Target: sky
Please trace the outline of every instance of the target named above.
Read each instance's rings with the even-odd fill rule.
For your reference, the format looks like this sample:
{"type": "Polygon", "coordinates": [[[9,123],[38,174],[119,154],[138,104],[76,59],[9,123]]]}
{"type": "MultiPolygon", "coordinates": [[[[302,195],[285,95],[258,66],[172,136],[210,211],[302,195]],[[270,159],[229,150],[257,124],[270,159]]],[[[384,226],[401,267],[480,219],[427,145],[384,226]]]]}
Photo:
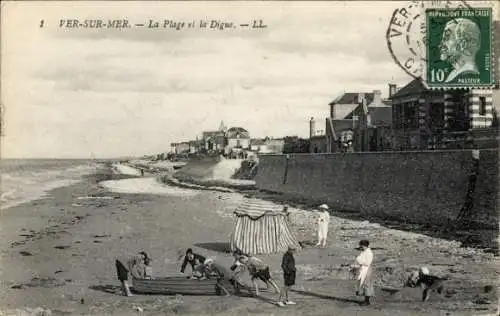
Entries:
{"type": "Polygon", "coordinates": [[[308,120],[313,116],[322,122],[329,113],[328,103],[343,92],[371,92],[378,89],[387,97],[389,82],[403,86],[412,79],[394,63],[386,44],[386,31],[393,10],[402,4],[397,2],[235,2],[187,2],[183,3],[169,2],[18,2],[2,3],[2,101],[5,112],[1,154],[3,158],[80,157],[102,158],[151,154],[169,151],[171,142],[193,140],[205,130],[216,130],[221,120],[229,127],[238,126],[246,128],[252,137],[308,136],[308,120]],[[199,29],[73,29],[59,28],[60,19],[127,19],[132,23],[148,23],[148,19],[184,21],[215,20],[249,24],[254,19],[262,20],[268,28],[219,30],[199,29]]]}

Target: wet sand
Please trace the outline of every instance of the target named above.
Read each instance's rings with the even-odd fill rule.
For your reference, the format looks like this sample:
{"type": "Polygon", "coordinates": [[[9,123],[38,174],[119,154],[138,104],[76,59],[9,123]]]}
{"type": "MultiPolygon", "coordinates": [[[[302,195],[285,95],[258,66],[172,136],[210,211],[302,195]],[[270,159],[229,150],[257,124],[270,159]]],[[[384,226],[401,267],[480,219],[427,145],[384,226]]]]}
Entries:
{"type": "MultiPolygon", "coordinates": [[[[188,247],[212,257],[229,267],[231,256],[223,252],[233,228],[232,211],[242,198],[241,194],[199,190],[195,196],[175,195],[125,194],[111,193],[99,187],[96,182],[118,177],[107,172],[89,177],[87,181],[69,187],[53,190],[47,198],[2,211],[0,241],[3,250],[0,263],[0,311],[41,307],[50,310],[52,315],[166,315],[170,314],[191,315],[388,315],[466,315],[491,314],[496,306],[498,271],[492,254],[455,247],[447,241],[436,240],[404,232],[392,231],[376,225],[332,217],[328,249],[306,248],[296,255],[298,274],[296,292],[291,293],[291,297],[298,305],[279,308],[263,300],[250,297],[137,296],[129,298],[118,295],[118,283],[113,260],[145,250],[152,255],[155,276],[179,275],[178,255],[188,247]],[[360,307],[353,292],[354,283],[349,281],[345,265],[351,262],[356,252],[352,249],[359,239],[369,237],[374,247],[377,276],[377,296],[370,307],[360,307]],[[424,263],[436,274],[452,276],[448,292],[442,295],[433,294],[428,304],[421,304],[418,289],[401,288],[401,279],[407,268],[424,263]],[[108,198],[77,198],[103,195],[108,198]]],[[[305,246],[314,242],[313,221],[309,213],[292,209],[293,228],[305,246]]],[[[271,264],[272,271],[281,284],[280,262],[281,254],[261,257],[271,264]]],[[[264,294],[274,299],[275,294],[264,294]]]]}

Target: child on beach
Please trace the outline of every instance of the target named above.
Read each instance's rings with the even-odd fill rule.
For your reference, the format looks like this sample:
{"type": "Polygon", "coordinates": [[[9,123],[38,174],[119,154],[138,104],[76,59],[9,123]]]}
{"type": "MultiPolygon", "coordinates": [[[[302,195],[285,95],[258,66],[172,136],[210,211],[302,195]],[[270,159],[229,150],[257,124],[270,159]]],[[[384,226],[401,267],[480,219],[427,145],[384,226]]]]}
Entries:
{"type": "Polygon", "coordinates": [[[285,305],[295,305],[296,303],[288,299],[288,293],[291,286],[295,285],[296,273],[295,263],[295,259],[293,255],[295,248],[289,245],[288,251],[284,254],[282,258],[282,262],[281,266],[283,270],[284,284],[284,288],[279,300],[281,302],[285,305]]]}
{"type": "MultiPolygon", "coordinates": [[[[238,261],[244,265],[245,265],[248,270],[251,277],[251,280],[254,286],[255,290],[255,295],[259,296],[260,294],[257,282],[257,279],[259,279],[267,285],[271,285],[280,296],[281,291],[272,278],[270,274],[270,270],[269,266],[265,265],[263,261],[253,256],[248,257],[244,255],[239,257],[238,261]]],[[[282,302],[278,300],[277,304],[280,306],[285,306],[282,302]]]]}
{"type": "Polygon", "coordinates": [[[227,290],[224,286],[224,281],[229,275],[225,269],[221,266],[215,263],[213,259],[206,259],[203,264],[205,268],[205,274],[208,279],[213,278],[217,280],[216,289],[217,294],[221,293],[221,292],[225,294],[225,296],[230,296],[229,292],[227,290]]]}
{"type": "Polygon", "coordinates": [[[204,266],[203,264],[206,259],[205,257],[196,253],[194,253],[192,249],[188,248],[186,251],[180,272],[183,274],[188,263],[190,264],[192,269],[192,273],[191,277],[194,278],[199,278],[203,277],[204,273],[204,266]]]}
{"type": "Polygon", "coordinates": [[[316,247],[326,247],[327,238],[328,232],[328,228],[330,219],[330,215],[328,211],[329,207],[325,204],[323,204],[319,206],[318,217],[318,229],[317,227],[318,233],[318,241],[316,245],[316,247]]]}
{"type": "Polygon", "coordinates": [[[233,275],[231,279],[231,281],[233,284],[235,291],[236,295],[240,293],[241,275],[243,274],[245,270],[245,266],[237,259],[243,254],[239,251],[234,251],[233,254],[234,260],[233,264],[230,268],[231,271],[233,271],[233,275]]]}
{"type": "Polygon", "coordinates": [[[360,304],[365,305],[370,305],[370,299],[374,294],[374,290],[372,276],[372,270],[373,254],[369,246],[369,240],[361,240],[357,249],[362,251],[355,259],[355,263],[351,265],[351,268],[354,268],[357,273],[356,279],[358,280],[356,295],[363,296],[365,297],[365,301],[360,304]]]}

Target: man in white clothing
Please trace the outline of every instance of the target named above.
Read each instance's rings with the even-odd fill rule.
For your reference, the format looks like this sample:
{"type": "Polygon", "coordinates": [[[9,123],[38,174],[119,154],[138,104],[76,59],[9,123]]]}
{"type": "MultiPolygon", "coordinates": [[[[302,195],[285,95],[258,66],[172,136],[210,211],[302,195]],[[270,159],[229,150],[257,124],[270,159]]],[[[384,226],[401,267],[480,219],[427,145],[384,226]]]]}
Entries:
{"type": "Polygon", "coordinates": [[[326,247],[326,244],[328,232],[328,228],[330,219],[329,208],[326,204],[323,204],[319,206],[318,217],[318,242],[315,247],[321,246],[319,247],[326,247]]]}

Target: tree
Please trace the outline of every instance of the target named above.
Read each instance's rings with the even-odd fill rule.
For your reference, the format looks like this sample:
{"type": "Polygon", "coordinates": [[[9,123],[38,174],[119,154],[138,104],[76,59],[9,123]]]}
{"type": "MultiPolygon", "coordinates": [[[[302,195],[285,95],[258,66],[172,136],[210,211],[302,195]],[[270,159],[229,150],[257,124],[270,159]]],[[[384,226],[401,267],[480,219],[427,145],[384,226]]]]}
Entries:
{"type": "Polygon", "coordinates": [[[284,143],[283,152],[284,154],[297,153],[309,153],[310,147],[310,140],[308,139],[299,138],[298,136],[288,136],[284,137],[284,143]]]}

